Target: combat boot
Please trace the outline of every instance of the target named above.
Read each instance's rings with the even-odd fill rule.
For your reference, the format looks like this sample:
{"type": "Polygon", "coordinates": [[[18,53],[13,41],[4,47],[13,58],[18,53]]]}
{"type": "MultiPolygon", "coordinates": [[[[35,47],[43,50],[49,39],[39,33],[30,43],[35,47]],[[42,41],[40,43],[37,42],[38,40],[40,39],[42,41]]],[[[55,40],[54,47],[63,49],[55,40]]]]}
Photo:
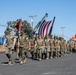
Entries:
{"type": "Polygon", "coordinates": [[[50,57],[51,60],[53,57],[50,57]]]}
{"type": "Polygon", "coordinates": [[[23,65],[23,62],[21,58],[19,60],[21,65],[22,63],[23,65]]]}
{"type": "Polygon", "coordinates": [[[49,60],[49,58],[46,58],[46,60],[49,60]]]}
{"type": "Polygon", "coordinates": [[[11,60],[9,60],[8,64],[11,65],[13,64],[11,60]]]}
{"type": "Polygon", "coordinates": [[[23,63],[23,61],[20,61],[21,66],[23,63]]]}
{"type": "Polygon", "coordinates": [[[27,59],[26,57],[23,62],[24,63],[26,63],[27,59]]]}
{"type": "Polygon", "coordinates": [[[41,61],[41,58],[39,58],[39,61],[41,61]]]}

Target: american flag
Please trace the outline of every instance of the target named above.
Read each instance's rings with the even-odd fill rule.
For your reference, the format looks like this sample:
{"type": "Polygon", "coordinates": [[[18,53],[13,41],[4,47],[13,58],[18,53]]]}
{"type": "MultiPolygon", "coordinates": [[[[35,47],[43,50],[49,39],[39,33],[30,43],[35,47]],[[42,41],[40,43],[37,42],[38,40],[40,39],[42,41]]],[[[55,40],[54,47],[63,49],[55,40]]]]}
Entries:
{"type": "Polygon", "coordinates": [[[44,20],[40,26],[38,32],[39,35],[44,36],[48,35],[49,34],[48,31],[49,33],[48,29],[52,21],[46,21],[44,20]]]}

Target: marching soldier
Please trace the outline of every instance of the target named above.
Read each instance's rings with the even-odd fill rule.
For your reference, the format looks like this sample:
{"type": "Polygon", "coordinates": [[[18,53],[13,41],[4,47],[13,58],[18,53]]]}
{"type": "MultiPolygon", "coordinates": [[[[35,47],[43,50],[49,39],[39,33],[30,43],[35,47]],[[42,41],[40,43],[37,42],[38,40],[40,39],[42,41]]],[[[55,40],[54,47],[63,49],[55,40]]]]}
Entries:
{"type": "Polygon", "coordinates": [[[29,44],[28,40],[25,35],[23,31],[22,31],[20,36],[19,39],[19,47],[18,45],[19,49],[19,55],[18,53],[19,56],[20,64],[26,63],[26,62],[28,55],[29,44]]]}
{"type": "Polygon", "coordinates": [[[52,60],[54,53],[54,39],[51,35],[50,37],[50,57],[52,60]]]}
{"type": "Polygon", "coordinates": [[[67,53],[70,53],[70,45],[68,40],[67,45],[67,53]]]}
{"type": "Polygon", "coordinates": [[[37,52],[38,60],[41,60],[42,59],[42,55],[44,50],[44,42],[43,37],[42,39],[40,35],[37,39],[37,52]]]}
{"type": "Polygon", "coordinates": [[[65,43],[63,38],[61,38],[60,43],[60,50],[61,56],[64,56],[65,53],[64,46],[65,43]]]}
{"type": "Polygon", "coordinates": [[[67,51],[67,44],[65,39],[64,41],[64,51],[65,55],[67,51]]]}
{"type": "Polygon", "coordinates": [[[16,40],[13,34],[12,35],[12,30],[9,30],[9,34],[7,35],[6,36],[6,40],[5,38],[4,44],[6,47],[6,51],[5,52],[8,59],[9,60],[8,63],[10,66],[13,62],[12,61],[12,57],[11,57],[13,53],[14,48],[16,41],[16,40]]]}
{"type": "Polygon", "coordinates": [[[26,61],[28,57],[28,53],[30,50],[30,44],[29,39],[30,38],[26,37],[25,44],[25,51],[24,52],[26,57],[25,58],[24,64],[25,62],[26,64],[26,61]]]}
{"type": "Polygon", "coordinates": [[[70,52],[72,55],[72,53],[74,46],[74,41],[70,39],[69,43],[70,45],[70,52]]]}
{"type": "Polygon", "coordinates": [[[48,35],[45,37],[45,44],[46,56],[46,60],[50,59],[49,58],[50,48],[50,39],[48,35]]]}
{"type": "Polygon", "coordinates": [[[74,50],[76,53],[76,41],[74,41],[74,50]]]}
{"type": "Polygon", "coordinates": [[[30,52],[32,56],[32,59],[35,59],[36,57],[36,40],[34,36],[32,36],[30,40],[30,52]]]}
{"type": "Polygon", "coordinates": [[[60,55],[60,41],[58,37],[55,37],[54,41],[55,51],[55,55],[57,59],[60,55]]]}

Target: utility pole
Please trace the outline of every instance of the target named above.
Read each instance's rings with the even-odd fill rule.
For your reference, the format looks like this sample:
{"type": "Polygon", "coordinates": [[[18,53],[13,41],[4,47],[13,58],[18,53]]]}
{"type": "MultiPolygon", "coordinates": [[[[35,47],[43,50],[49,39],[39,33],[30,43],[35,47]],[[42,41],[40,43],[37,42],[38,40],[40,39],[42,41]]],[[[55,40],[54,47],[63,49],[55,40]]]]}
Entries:
{"type": "Polygon", "coordinates": [[[66,27],[61,27],[62,31],[62,36],[64,39],[64,28],[66,27]]]}
{"type": "Polygon", "coordinates": [[[31,19],[32,26],[31,24],[32,27],[32,31],[34,29],[33,26],[34,17],[37,17],[37,15],[33,15],[35,16],[29,16],[31,19]]]}

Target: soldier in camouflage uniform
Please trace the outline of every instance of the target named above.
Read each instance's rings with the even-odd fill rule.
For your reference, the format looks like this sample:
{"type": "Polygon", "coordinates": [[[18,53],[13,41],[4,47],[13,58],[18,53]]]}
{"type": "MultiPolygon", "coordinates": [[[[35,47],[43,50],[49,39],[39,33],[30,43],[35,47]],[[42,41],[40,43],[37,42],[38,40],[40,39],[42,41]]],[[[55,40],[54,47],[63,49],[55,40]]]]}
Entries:
{"type": "Polygon", "coordinates": [[[37,39],[37,52],[38,60],[41,60],[42,58],[42,54],[44,50],[44,42],[43,37],[42,39],[40,35],[37,39]]]}
{"type": "Polygon", "coordinates": [[[53,55],[54,51],[54,39],[51,35],[50,37],[50,57],[52,60],[54,53],[53,55]]]}
{"type": "Polygon", "coordinates": [[[70,53],[70,45],[68,40],[67,45],[67,53],[70,53]]]}
{"type": "Polygon", "coordinates": [[[65,39],[64,41],[64,52],[66,55],[67,51],[67,44],[65,39]]]}
{"type": "Polygon", "coordinates": [[[65,44],[64,40],[65,39],[61,38],[60,43],[60,51],[61,55],[59,56],[64,56],[65,52],[64,44],[65,44]]]}
{"type": "Polygon", "coordinates": [[[54,43],[55,49],[55,55],[57,59],[60,55],[60,41],[58,37],[55,37],[54,43]]]}
{"type": "Polygon", "coordinates": [[[72,53],[74,46],[74,42],[71,38],[69,42],[70,46],[70,52],[72,55],[72,53]]]}
{"type": "Polygon", "coordinates": [[[15,35],[13,35],[11,30],[9,30],[9,34],[7,35],[6,36],[6,40],[5,38],[4,44],[6,47],[6,51],[5,52],[8,59],[9,59],[8,64],[11,65],[12,63],[12,59],[11,55],[13,54],[14,46],[15,46],[16,40],[14,36],[15,35]]]}
{"type": "Polygon", "coordinates": [[[49,58],[50,48],[50,39],[48,35],[45,37],[45,44],[46,56],[46,60],[50,59],[49,58]]]}
{"type": "Polygon", "coordinates": [[[74,41],[74,50],[76,53],[76,41],[74,41]]]}
{"type": "Polygon", "coordinates": [[[33,35],[30,39],[30,52],[32,56],[32,59],[35,59],[36,57],[36,48],[35,44],[36,46],[36,41],[34,36],[33,35]]]}
{"type": "Polygon", "coordinates": [[[29,47],[28,40],[25,35],[23,31],[22,31],[20,36],[19,39],[19,47],[18,45],[19,49],[19,55],[18,53],[19,56],[20,64],[26,63],[26,62],[28,55],[28,51],[29,47]]]}

